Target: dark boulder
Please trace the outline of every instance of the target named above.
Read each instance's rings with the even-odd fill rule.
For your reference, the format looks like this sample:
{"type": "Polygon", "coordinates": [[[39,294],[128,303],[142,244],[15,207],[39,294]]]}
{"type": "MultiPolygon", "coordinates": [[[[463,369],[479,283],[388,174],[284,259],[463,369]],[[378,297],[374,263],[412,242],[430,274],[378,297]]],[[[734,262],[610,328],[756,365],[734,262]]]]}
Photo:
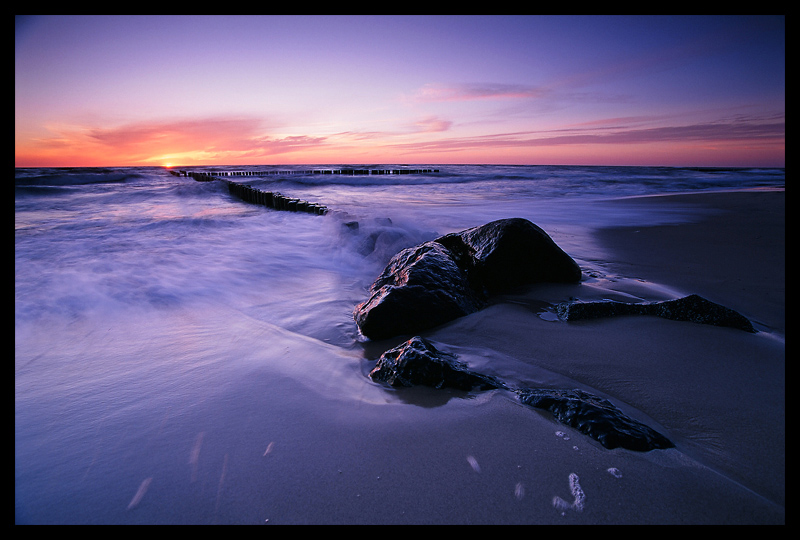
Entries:
{"type": "Polygon", "coordinates": [[[500,220],[460,232],[447,235],[397,253],[370,288],[368,299],[354,309],[354,317],[363,335],[375,340],[425,330],[479,310],[486,306],[488,295],[504,292],[522,285],[539,282],[578,282],[581,278],[580,268],[543,230],[525,219],[513,218],[500,220]]]}
{"type": "Polygon", "coordinates": [[[627,416],[609,401],[580,390],[538,389],[525,388],[516,391],[520,402],[532,407],[549,411],[559,421],[593,438],[609,449],[620,447],[636,451],[645,451],[670,448],[675,446],[669,439],[645,425],[627,416]]]}
{"type": "Polygon", "coordinates": [[[581,278],[581,270],[575,261],[560,248],[544,230],[527,220],[519,217],[500,220],[438,238],[436,242],[446,246],[457,258],[470,276],[470,281],[490,294],[506,292],[521,285],[542,282],[578,282],[581,278]]]}
{"type": "Polygon", "coordinates": [[[459,317],[475,312],[485,306],[485,300],[470,287],[467,278],[446,249],[436,242],[428,242],[403,250],[395,255],[379,277],[371,286],[368,300],[356,307],[354,317],[363,335],[375,339],[382,339],[404,334],[413,334],[420,330],[434,327],[459,317]]]}
{"type": "Polygon", "coordinates": [[[427,340],[417,336],[383,354],[369,375],[373,380],[383,382],[394,387],[408,387],[420,385],[438,388],[453,388],[463,390],[504,388],[503,384],[490,377],[470,371],[463,363],[457,361],[455,356],[438,350],[427,340]]]}
{"type": "Polygon", "coordinates": [[[684,321],[735,328],[749,332],[757,332],[752,324],[746,317],[731,309],[708,300],[698,295],[694,294],[679,299],[648,303],[628,303],[613,301],[581,302],[564,302],[556,306],[556,311],[560,319],[567,321],[626,315],[646,315],[657,316],[673,320],[684,321]]]}

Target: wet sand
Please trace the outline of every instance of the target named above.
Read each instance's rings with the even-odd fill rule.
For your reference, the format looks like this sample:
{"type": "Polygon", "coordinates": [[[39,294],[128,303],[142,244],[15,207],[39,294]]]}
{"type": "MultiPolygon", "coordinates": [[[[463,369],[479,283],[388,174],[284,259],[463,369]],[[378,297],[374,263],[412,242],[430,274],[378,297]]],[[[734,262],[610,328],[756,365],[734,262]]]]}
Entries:
{"type": "Polygon", "coordinates": [[[639,203],[656,204],[688,204],[713,210],[710,215],[692,225],[670,225],[642,228],[617,228],[601,229],[597,233],[600,242],[609,248],[613,258],[607,263],[626,275],[673,286],[689,293],[694,292],[747,314],[751,318],[783,333],[785,328],[785,191],[747,191],[631,198],[620,200],[619,204],[639,203]]]}
{"type": "MultiPolygon", "coordinates": [[[[525,437],[532,449],[546,443],[556,430],[567,432],[579,451],[565,443],[563,454],[543,460],[529,460],[524,466],[536,470],[536,477],[567,485],[567,463],[573,461],[571,472],[595,484],[584,487],[585,509],[561,516],[565,523],[659,523],[753,524],[783,523],[785,499],[784,193],[757,191],[624,199],[617,204],[691,204],[711,211],[692,223],[644,228],[616,228],[597,231],[597,239],[610,258],[579,286],[538,286],[520,295],[510,295],[489,308],[430,333],[431,338],[451,347],[473,366],[519,384],[574,385],[609,398],[622,409],[668,436],[677,448],[643,453],[603,449],[586,438],[556,425],[530,430],[525,437]],[[732,329],[638,316],[567,323],[544,320],[541,301],[557,302],[572,296],[582,299],[639,297],[649,301],[670,295],[696,293],[744,313],[758,324],[761,331],[755,335],[732,329]],[[607,471],[612,465],[622,472],[622,479],[612,478],[607,471]]],[[[529,514],[530,522],[553,522],[551,515],[529,514]]],[[[500,436],[495,451],[507,451],[500,436]]]]}
{"type": "MultiPolygon", "coordinates": [[[[15,521],[19,523],[234,524],[785,524],[785,367],[783,277],[783,193],[750,192],[742,194],[706,194],[679,201],[719,209],[698,222],[665,227],[597,231],[598,248],[608,252],[609,258],[586,265],[590,275],[579,285],[541,285],[501,298],[487,309],[422,334],[472,367],[512,385],[580,388],[611,400],[617,407],[672,439],[676,448],[646,452],[609,449],[543,413],[519,404],[508,392],[465,393],[425,388],[389,390],[365,377],[379,354],[404,339],[362,344],[350,350],[300,336],[222,306],[207,311],[172,314],[165,320],[109,320],[101,332],[87,332],[74,351],[54,351],[48,342],[63,343],[80,328],[51,326],[27,340],[31,361],[43,364],[69,353],[80,361],[58,364],[85,366],[110,344],[118,351],[106,380],[109,391],[87,393],[87,399],[110,402],[101,420],[85,419],[87,407],[76,388],[70,403],[26,403],[31,425],[37,428],[20,447],[35,448],[36,459],[16,474],[15,521]],[[550,319],[546,306],[567,298],[666,297],[673,288],[701,294],[750,316],[762,325],[759,333],[646,317],[628,317],[567,323],[550,319]],[[160,370],[191,359],[191,370],[163,373],[156,388],[135,388],[121,398],[113,380],[124,380],[126,365],[150,362],[159,355],[177,359],[160,370]],[[129,329],[140,327],[151,340],[140,344],[129,329]]],[[[671,204],[671,197],[652,197],[645,204],[671,204]]]]}

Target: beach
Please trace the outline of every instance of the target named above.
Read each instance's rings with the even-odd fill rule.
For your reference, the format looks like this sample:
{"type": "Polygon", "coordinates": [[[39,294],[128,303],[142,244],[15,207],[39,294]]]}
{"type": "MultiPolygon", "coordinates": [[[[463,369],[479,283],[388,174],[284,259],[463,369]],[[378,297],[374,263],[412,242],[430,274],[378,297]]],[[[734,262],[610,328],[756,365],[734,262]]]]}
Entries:
{"type": "Polygon", "coordinates": [[[133,185],[147,195],[130,203],[132,187],[104,185],[103,206],[94,203],[100,189],[86,189],[85,215],[110,213],[102,228],[61,211],[67,199],[59,191],[51,228],[34,227],[45,194],[31,198],[32,218],[18,210],[17,252],[27,272],[18,275],[15,352],[15,522],[42,524],[532,524],[785,524],[785,193],[779,189],[616,198],[599,206],[611,216],[632,206],[668,216],[679,207],[681,217],[651,226],[573,228],[574,216],[546,227],[561,246],[575,246],[584,277],[580,284],[536,284],[493,299],[487,308],[420,334],[473,370],[499,378],[510,387],[578,388],[607,399],[627,414],[670,438],[676,448],[643,452],[607,448],[543,412],[520,404],[511,391],[466,392],[431,388],[389,389],[367,377],[378,357],[410,335],[376,342],[353,338],[352,310],[379,269],[345,251],[350,233],[343,233],[342,249],[326,247],[339,227],[327,217],[297,216],[246,207],[207,184],[165,181],[151,198],[149,177],[133,185]],[[552,305],[570,298],[655,301],[694,293],[738,311],[753,321],[759,333],[644,316],[565,322],[553,317],[552,305]],[[156,217],[140,226],[142,208],[156,217]],[[113,226],[114,235],[97,236],[113,226]]]}
{"type": "Polygon", "coordinates": [[[15,525],[326,526],[785,525],[785,302],[785,16],[166,16],[15,16],[14,333],[15,525]]]}
{"type": "MultiPolygon", "coordinates": [[[[478,349],[485,346],[513,359],[507,367],[489,371],[501,375],[525,373],[525,368],[511,365],[517,360],[574,380],[578,387],[593,388],[634,408],[653,427],[658,426],[676,442],[676,449],[642,454],[601,448],[579,435],[571,435],[586,462],[572,465],[580,478],[591,477],[596,489],[586,489],[585,511],[564,517],[567,522],[594,523],[660,523],[755,524],[784,522],[785,494],[784,193],[751,191],[619,199],[618,204],[693,204],[714,210],[696,222],[662,226],[600,229],[595,236],[610,255],[607,268],[635,280],[594,288],[590,279],[578,286],[538,286],[430,334],[431,339],[478,349]],[[647,317],[625,317],[560,324],[541,320],[539,301],[556,302],[568,295],[587,300],[604,298],[630,301],[630,295],[657,297],[660,291],[685,294],[697,293],[738,310],[764,326],[755,336],[735,330],[647,317]],[[626,473],[621,479],[609,478],[607,470],[611,465],[626,473]]],[[[526,466],[537,469],[538,477],[559,468],[566,486],[568,451],[564,455],[526,466]]],[[[544,429],[538,441],[553,435],[544,429]]],[[[554,521],[541,515],[531,521],[554,521]]]]}
{"type": "MultiPolygon", "coordinates": [[[[714,212],[705,219],[685,227],[664,225],[645,228],[606,228],[598,231],[599,240],[618,256],[618,261],[608,261],[620,270],[648,280],[673,286],[687,292],[693,292],[747,313],[749,317],[785,333],[785,192],[751,191],[728,192],[665,196],[668,201],[711,208],[714,212]]],[[[620,200],[620,205],[633,201],[659,203],[660,197],[640,197],[620,200]]]]}

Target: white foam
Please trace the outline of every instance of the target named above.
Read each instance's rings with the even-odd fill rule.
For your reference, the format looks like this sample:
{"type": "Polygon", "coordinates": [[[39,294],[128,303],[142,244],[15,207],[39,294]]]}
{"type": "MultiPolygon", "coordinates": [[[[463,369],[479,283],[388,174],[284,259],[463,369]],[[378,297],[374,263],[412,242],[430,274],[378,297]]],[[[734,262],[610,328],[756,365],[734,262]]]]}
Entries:
{"type": "Polygon", "coordinates": [[[577,474],[571,473],[569,477],[571,491],[574,498],[573,507],[576,511],[581,512],[583,511],[585,499],[585,495],[579,483],[579,478],[577,474]]]}
{"type": "Polygon", "coordinates": [[[582,489],[579,482],[578,474],[572,473],[569,476],[569,482],[570,488],[573,498],[573,502],[569,503],[560,497],[558,496],[553,496],[552,505],[564,515],[567,510],[573,510],[577,512],[582,512],[585,504],[585,494],[582,489]]]}

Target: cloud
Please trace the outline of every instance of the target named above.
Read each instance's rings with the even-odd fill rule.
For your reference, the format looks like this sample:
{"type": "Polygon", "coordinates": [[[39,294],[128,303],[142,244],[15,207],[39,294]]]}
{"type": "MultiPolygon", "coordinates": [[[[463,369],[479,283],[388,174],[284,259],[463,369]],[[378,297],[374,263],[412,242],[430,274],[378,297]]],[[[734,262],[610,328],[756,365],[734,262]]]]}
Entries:
{"type": "Polygon", "coordinates": [[[234,145],[238,147],[251,145],[259,133],[263,122],[259,119],[245,118],[205,118],[186,120],[146,122],[125,125],[112,128],[92,128],[87,130],[88,137],[99,144],[134,152],[160,147],[173,151],[206,150],[234,145]]]}
{"type": "Polygon", "coordinates": [[[670,142],[709,141],[777,140],[785,138],[785,121],[752,122],[724,121],[692,124],[677,126],[669,126],[635,129],[623,129],[602,133],[579,133],[544,138],[540,139],[540,144],[590,144],[594,143],[609,144],[624,144],[670,142]]]}
{"type": "Polygon", "coordinates": [[[785,118],[746,119],[733,119],[713,122],[643,128],[619,128],[609,129],[601,124],[619,124],[619,119],[609,119],[608,122],[597,121],[598,126],[564,128],[545,131],[527,131],[452,138],[395,145],[405,147],[409,150],[424,152],[468,150],[473,148],[526,147],[604,144],[622,145],[660,143],[715,142],[753,142],[779,144],[785,144],[785,118]]]}
{"type": "Polygon", "coordinates": [[[318,147],[326,143],[329,137],[321,136],[316,136],[298,135],[296,136],[288,136],[280,138],[270,137],[266,137],[255,141],[253,151],[256,153],[250,155],[260,155],[264,156],[284,153],[302,150],[311,147],[318,147]]]}
{"type": "Polygon", "coordinates": [[[418,134],[444,132],[450,130],[453,125],[453,121],[444,119],[437,116],[429,116],[406,123],[394,130],[351,131],[341,132],[331,137],[341,140],[356,141],[377,141],[418,134]]]}
{"type": "Polygon", "coordinates": [[[449,130],[454,122],[436,117],[431,116],[413,123],[414,132],[419,133],[441,132],[449,130]]]}
{"type": "Polygon", "coordinates": [[[275,155],[283,162],[319,162],[323,159],[348,160],[345,156],[370,156],[371,161],[413,155],[423,159],[438,154],[451,156],[463,151],[506,160],[512,155],[532,155],[534,148],[548,148],[565,156],[571,151],[585,152],[590,144],[605,152],[612,146],[631,152],[646,145],[663,145],[663,149],[680,146],[684,149],[718,145],[750,152],[759,147],[776,157],[785,153],[785,115],[781,113],[758,116],[733,115],[729,110],[728,115],[711,121],[668,125],[664,116],[625,116],[604,118],[539,130],[485,132],[474,136],[458,135],[451,120],[435,115],[418,117],[385,131],[346,131],[330,134],[305,133],[283,134],[262,119],[251,117],[221,117],[143,122],[109,128],[74,126],[51,128],[54,136],[23,144],[15,140],[15,162],[17,166],[34,166],[45,164],[56,166],[148,165],[179,161],[183,163],[219,163],[270,162],[275,155]]]}
{"type": "Polygon", "coordinates": [[[388,139],[399,136],[448,131],[454,122],[435,116],[428,116],[412,122],[395,131],[346,132],[331,136],[306,134],[278,136],[264,133],[263,121],[256,118],[210,118],[133,124],[109,129],[94,128],[87,131],[88,138],[97,143],[131,155],[152,157],[155,148],[158,155],[173,154],[202,153],[206,156],[223,155],[230,157],[255,157],[297,152],[345,140],[375,140],[388,139]]]}
{"type": "Polygon", "coordinates": [[[550,92],[543,87],[515,84],[493,83],[471,83],[448,86],[436,84],[428,84],[416,91],[412,97],[412,101],[423,102],[433,102],[510,99],[529,99],[546,97],[550,92]]]}
{"type": "Polygon", "coordinates": [[[99,161],[117,164],[157,163],[171,156],[193,160],[210,162],[221,159],[234,160],[247,157],[253,158],[299,151],[325,144],[327,138],[323,136],[301,135],[278,136],[265,134],[265,130],[276,126],[265,127],[264,119],[252,117],[209,117],[203,118],[139,122],[108,128],[89,126],[64,126],[50,127],[55,136],[35,139],[22,150],[29,155],[51,156],[56,154],[77,156],[92,164],[99,161]]]}

